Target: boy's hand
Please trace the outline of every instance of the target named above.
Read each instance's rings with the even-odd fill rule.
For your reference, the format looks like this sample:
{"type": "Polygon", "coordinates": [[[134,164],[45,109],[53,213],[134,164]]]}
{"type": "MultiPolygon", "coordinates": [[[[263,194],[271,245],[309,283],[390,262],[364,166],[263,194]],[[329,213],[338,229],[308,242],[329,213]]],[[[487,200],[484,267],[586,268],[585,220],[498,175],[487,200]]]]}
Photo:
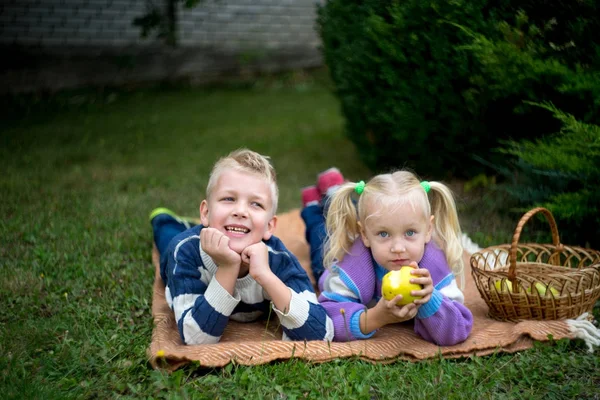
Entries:
{"type": "Polygon", "coordinates": [[[259,242],[245,248],[242,252],[241,257],[242,262],[249,264],[249,274],[262,286],[265,277],[270,274],[273,274],[269,266],[268,251],[267,247],[263,242],[259,242]]]}
{"type": "Polygon", "coordinates": [[[241,255],[243,263],[249,264],[249,273],[254,280],[265,290],[270,297],[276,309],[285,314],[289,312],[290,303],[292,295],[290,289],[278,276],[274,274],[270,268],[268,254],[268,248],[262,241],[244,248],[241,255]]]}
{"type": "Polygon", "coordinates": [[[241,263],[241,256],[229,247],[229,238],[221,232],[214,228],[204,227],[200,233],[200,239],[203,252],[204,251],[214,260],[218,267],[235,267],[239,269],[241,263]]]}
{"type": "Polygon", "coordinates": [[[434,288],[432,279],[429,270],[423,268],[419,268],[414,262],[410,265],[416,267],[410,273],[415,277],[410,279],[411,283],[419,284],[423,286],[423,289],[410,292],[412,296],[418,296],[422,298],[414,300],[414,304],[419,305],[417,306],[427,303],[430,299],[434,288]]]}

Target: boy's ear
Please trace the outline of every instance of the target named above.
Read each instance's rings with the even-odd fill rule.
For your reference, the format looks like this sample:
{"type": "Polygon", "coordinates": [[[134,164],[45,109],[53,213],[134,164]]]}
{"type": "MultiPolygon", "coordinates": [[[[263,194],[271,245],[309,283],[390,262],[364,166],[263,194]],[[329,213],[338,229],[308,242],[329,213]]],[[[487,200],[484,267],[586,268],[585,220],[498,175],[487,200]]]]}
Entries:
{"type": "Polygon", "coordinates": [[[203,200],[201,203],[199,208],[200,212],[200,216],[201,224],[206,227],[208,227],[209,226],[208,222],[209,220],[208,215],[209,213],[207,200],[203,200]]]}
{"type": "Polygon", "coordinates": [[[366,247],[370,247],[370,243],[368,239],[365,231],[363,226],[362,226],[361,222],[358,222],[359,231],[363,242],[366,247]]]}
{"type": "Polygon", "coordinates": [[[433,230],[434,224],[434,215],[431,215],[430,220],[428,226],[427,232],[425,240],[425,243],[429,243],[432,237],[433,230]]]}
{"type": "Polygon", "coordinates": [[[267,224],[267,228],[264,235],[263,234],[263,239],[266,240],[270,239],[274,232],[276,227],[277,221],[277,216],[273,216],[269,222],[267,224]]]}

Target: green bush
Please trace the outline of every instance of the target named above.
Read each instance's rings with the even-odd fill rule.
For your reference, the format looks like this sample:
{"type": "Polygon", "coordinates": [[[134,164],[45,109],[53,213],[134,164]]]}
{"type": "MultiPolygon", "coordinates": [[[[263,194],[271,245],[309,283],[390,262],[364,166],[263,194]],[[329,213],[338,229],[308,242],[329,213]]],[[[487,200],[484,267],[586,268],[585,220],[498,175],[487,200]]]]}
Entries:
{"type": "MultiPolygon", "coordinates": [[[[462,27],[472,38],[472,43],[459,47],[475,56],[477,68],[472,71],[469,88],[465,91],[468,107],[480,117],[488,133],[497,139],[510,138],[533,138],[554,132],[560,127],[556,120],[538,108],[530,106],[528,102],[551,102],[559,108],[589,123],[600,123],[599,107],[600,103],[600,42],[591,42],[596,53],[594,64],[586,64],[589,54],[578,64],[572,64],[573,55],[567,51],[572,47],[567,44],[557,45],[548,39],[557,27],[553,21],[548,21],[542,26],[535,25],[523,11],[519,11],[514,19],[514,26],[503,20],[495,25],[502,38],[495,40],[462,27]]],[[[582,37],[578,42],[589,44],[582,37]]],[[[600,21],[600,13],[596,18],[600,21]]]]}
{"type": "Polygon", "coordinates": [[[594,73],[600,64],[600,44],[595,33],[600,19],[600,8],[593,1],[565,2],[467,0],[441,1],[437,0],[369,1],[330,0],[318,10],[318,25],[323,44],[323,54],[330,71],[346,122],[346,134],[357,146],[364,160],[373,170],[406,165],[425,175],[451,173],[468,176],[481,171],[482,165],[474,160],[473,154],[499,163],[492,150],[501,139],[532,139],[557,130],[559,126],[553,119],[522,101],[549,101],[586,122],[595,123],[599,119],[600,83],[594,73]],[[569,20],[562,19],[562,14],[570,16],[569,20]]]}
{"type": "Polygon", "coordinates": [[[508,141],[501,152],[515,158],[510,179],[504,184],[509,193],[523,206],[530,208],[534,206],[543,206],[549,209],[555,217],[564,243],[587,245],[600,250],[600,198],[597,193],[600,181],[600,126],[581,122],[550,104],[532,104],[550,112],[562,125],[560,132],[536,141],[508,141]]]}

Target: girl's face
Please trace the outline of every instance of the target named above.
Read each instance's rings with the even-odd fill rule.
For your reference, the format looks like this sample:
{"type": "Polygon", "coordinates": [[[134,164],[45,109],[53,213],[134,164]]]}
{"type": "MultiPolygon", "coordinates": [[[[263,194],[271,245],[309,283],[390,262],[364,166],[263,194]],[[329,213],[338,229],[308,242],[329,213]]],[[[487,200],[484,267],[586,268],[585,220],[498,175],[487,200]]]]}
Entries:
{"type": "Polygon", "coordinates": [[[362,239],[366,246],[370,248],[375,261],[387,270],[398,270],[403,266],[409,265],[413,261],[418,264],[423,257],[425,244],[431,240],[433,225],[433,216],[427,219],[420,209],[414,209],[409,202],[395,206],[384,206],[376,210],[371,204],[367,204],[367,217],[365,221],[359,222],[362,239]]]}

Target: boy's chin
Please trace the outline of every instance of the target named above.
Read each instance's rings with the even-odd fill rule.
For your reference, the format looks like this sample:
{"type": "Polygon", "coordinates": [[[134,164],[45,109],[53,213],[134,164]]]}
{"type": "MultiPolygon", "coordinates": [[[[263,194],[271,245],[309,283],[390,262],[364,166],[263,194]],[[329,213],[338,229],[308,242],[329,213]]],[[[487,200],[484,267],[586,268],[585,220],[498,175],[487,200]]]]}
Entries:
{"type": "Polygon", "coordinates": [[[239,246],[233,246],[229,245],[230,249],[237,253],[241,255],[244,249],[239,246]]]}
{"type": "Polygon", "coordinates": [[[235,251],[236,253],[241,254],[244,250],[244,249],[250,245],[248,242],[244,241],[236,241],[232,243],[231,239],[229,245],[229,246],[231,250],[235,251]]]}
{"type": "Polygon", "coordinates": [[[234,251],[240,255],[247,247],[262,241],[262,238],[257,238],[254,236],[248,236],[235,238],[230,237],[229,243],[229,247],[234,251]]]}

